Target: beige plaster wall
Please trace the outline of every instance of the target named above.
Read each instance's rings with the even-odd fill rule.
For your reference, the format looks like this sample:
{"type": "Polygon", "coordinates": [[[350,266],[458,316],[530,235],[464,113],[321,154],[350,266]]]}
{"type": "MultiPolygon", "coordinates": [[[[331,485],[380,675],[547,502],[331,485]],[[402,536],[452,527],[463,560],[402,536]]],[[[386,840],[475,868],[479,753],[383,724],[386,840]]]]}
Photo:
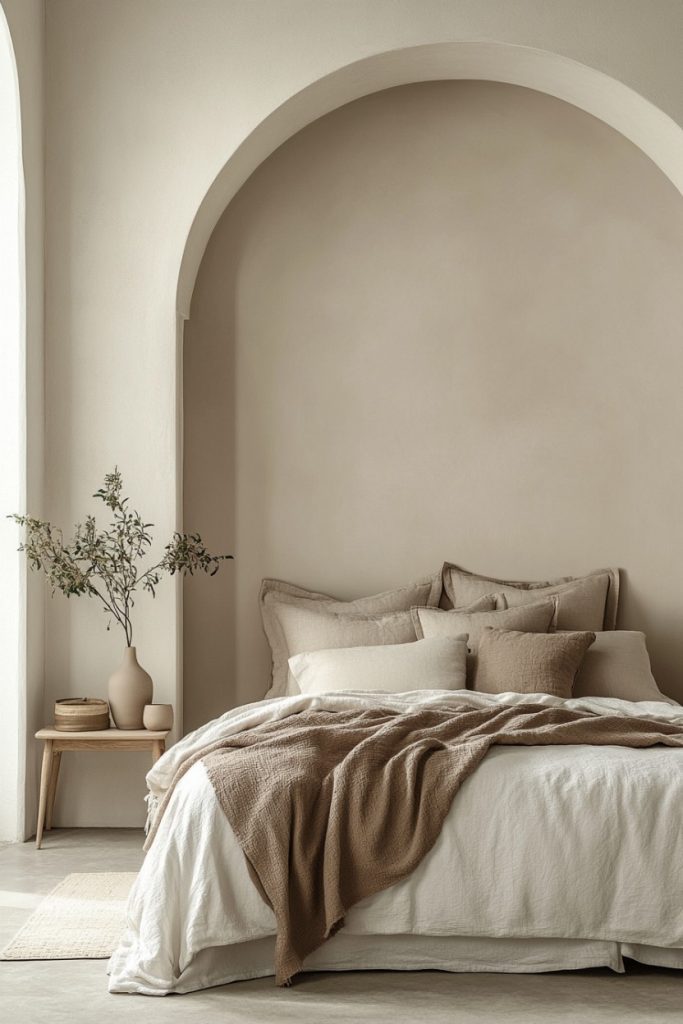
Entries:
{"type": "MultiPolygon", "coordinates": [[[[46,6],[46,512],[67,525],[88,509],[87,499],[114,461],[120,463],[132,494],[164,538],[177,523],[176,350],[176,294],[180,262],[192,221],[213,179],[247,136],[282,103],[321,77],[372,54],[420,44],[483,39],[548,50],[615,77],[683,124],[680,54],[683,8],[674,0],[608,0],[597,5],[593,0],[520,0],[513,5],[505,0],[259,0],[144,0],[56,0],[46,6]]],[[[46,628],[46,715],[54,699],[69,693],[105,694],[107,676],[120,657],[120,639],[104,630],[101,612],[89,603],[49,601],[46,628]]],[[[56,820],[62,824],[134,825],[143,819],[144,758],[83,755],[66,762],[56,820]]],[[[167,585],[155,601],[139,604],[138,643],[141,659],[155,678],[157,700],[177,700],[180,685],[176,594],[167,585]]]]}
{"type": "MultiPolygon", "coordinates": [[[[15,54],[20,98],[22,159],[25,196],[23,233],[25,244],[24,286],[26,303],[25,320],[25,394],[26,398],[25,447],[26,468],[25,473],[26,506],[39,516],[43,511],[44,469],[44,213],[45,200],[44,179],[44,100],[45,16],[43,0],[2,0],[15,54]]],[[[20,684],[19,746],[22,762],[19,767],[19,803],[16,834],[5,838],[23,838],[34,830],[37,801],[39,752],[33,736],[44,722],[44,612],[45,589],[42,579],[27,573],[22,600],[26,631],[21,640],[20,661],[22,670],[20,680],[3,678],[0,689],[20,684]]],[[[17,537],[4,533],[5,538],[14,545],[17,537]]]]}
{"type": "Polygon", "coordinates": [[[432,571],[446,558],[481,571],[518,578],[576,573],[607,564],[627,568],[621,625],[647,630],[656,674],[666,690],[683,698],[680,574],[672,554],[683,546],[683,472],[680,466],[683,292],[683,199],[645,156],[615,131],[569,105],[531,90],[483,82],[443,82],[401,87],[357,101],[310,125],[269,158],[242,189],[215,230],[199,274],[185,337],[185,523],[203,529],[214,546],[237,553],[237,561],[214,580],[191,579],[185,589],[185,723],[191,728],[233,706],[264,694],[269,658],[255,601],[261,576],[274,575],[344,596],[375,592],[432,571]]]}

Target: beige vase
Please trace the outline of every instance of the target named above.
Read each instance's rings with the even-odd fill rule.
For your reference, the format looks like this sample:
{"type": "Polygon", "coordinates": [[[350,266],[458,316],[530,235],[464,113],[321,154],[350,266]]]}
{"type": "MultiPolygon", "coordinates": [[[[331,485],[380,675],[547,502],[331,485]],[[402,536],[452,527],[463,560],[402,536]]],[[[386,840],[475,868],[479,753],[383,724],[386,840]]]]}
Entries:
{"type": "Polygon", "coordinates": [[[151,703],[153,690],[152,677],[138,664],[135,647],[126,647],[121,665],[109,678],[108,687],[108,694],[111,713],[116,727],[120,729],[143,729],[143,714],[145,706],[151,703]]]}

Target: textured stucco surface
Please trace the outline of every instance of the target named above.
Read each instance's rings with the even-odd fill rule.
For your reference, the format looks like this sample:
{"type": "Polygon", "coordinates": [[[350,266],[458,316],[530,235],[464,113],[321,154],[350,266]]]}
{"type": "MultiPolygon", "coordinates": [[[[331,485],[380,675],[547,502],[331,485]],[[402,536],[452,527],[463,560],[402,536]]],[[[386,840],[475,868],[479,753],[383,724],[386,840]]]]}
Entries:
{"type": "MultiPolygon", "coordinates": [[[[462,40],[486,40],[537,48],[583,63],[621,81],[681,123],[683,108],[679,58],[683,9],[675,0],[606,0],[563,0],[549,5],[545,0],[467,0],[456,4],[448,0],[263,0],[257,4],[236,0],[61,0],[46,5],[46,512],[67,525],[85,513],[88,498],[112,464],[119,462],[135,500],[164,538],[178,522],[176,297],[179,268],[191,223],[214,178],[256,126],[298,91],[355,61],[402,47],[462,40]]],[[[120,659],[120,638],[104,631],[101,613],[91,604],[56,600],[47,604],[45,715],[56,696],[105,693],[107,675],[120,659]]],[[[69,772],[69,796],[59,808],[60,821],[71,824],[135,824],[141,822],[140,767],[123,759],[114,776],[118,800],[103,800],[109,766],[77,758],[69,772]]],[[[155,602],[140,603],[137,641],[141,660],[157,683],[156,699],[178,701],[177,595],[166,585],[155,602]]]]}
{"type": "Polygon", "coordinates": [[[642,152],[599,120],[542,93],[497,83],[440,82],[406,86],[361,99],[310,125],[262,164],[226,211],[214,234],[198,277],[185,343],[185,519],[189,528],[203,527],[238,560],[214,580],[188,579],[185,591],[185,703],[188,728],[263,693],[268,685],[268,652],[255,602],[261,576],[272,575],[345,597],[380,591],[434,571],[446,559],[495,576],[541,579],[615,564],[627,570],[619,624],[647,632],[656,675],[664,689],[681,697],[679,666],[683,657],[678,579],[670,555],[683,544],[678,443],[683,427],[677,394],[683,368],[679,326],[683,315],[683,201],[673,186],[642,152]]]}

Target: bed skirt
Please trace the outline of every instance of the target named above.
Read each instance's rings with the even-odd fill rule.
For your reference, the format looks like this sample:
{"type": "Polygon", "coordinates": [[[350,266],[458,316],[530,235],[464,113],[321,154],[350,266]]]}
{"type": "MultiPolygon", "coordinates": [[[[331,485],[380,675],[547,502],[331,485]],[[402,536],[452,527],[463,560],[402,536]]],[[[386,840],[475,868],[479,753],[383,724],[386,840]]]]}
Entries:
{"type": "MultiPolygon", "coordinates": [[[[549,939],[478,938],[412,935],[351,935],[341,931],[307,959],[304,971],[413,970],[438,970],[456,973],[477,972],[532,973],[605,967],[619,973],[624,973],[624,957],[649,965],[683,969],[683,950],[601,940],[549,939]]],[[[109,962],[108,973],[113,976],[109,991],[153,995],[185,993],[238,981],[274,975],[274,936],[232,946],[206,948],[196,955],[171,988],[163,987],[157,979],[142,976],[117,982],[117,957],[126,956],[124,947],[109,962]]]]}

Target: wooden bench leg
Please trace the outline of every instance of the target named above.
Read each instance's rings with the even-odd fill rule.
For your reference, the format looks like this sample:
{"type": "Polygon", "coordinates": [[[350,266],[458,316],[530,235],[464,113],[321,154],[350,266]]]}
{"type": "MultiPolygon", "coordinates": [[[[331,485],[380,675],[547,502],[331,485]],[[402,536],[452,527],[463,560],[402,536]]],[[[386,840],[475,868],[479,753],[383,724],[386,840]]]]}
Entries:
{"type": "Polygon", "coordinates": [[[52,767],[48,791],[45,826],[45,830],[52,830],[53,814],[58,780],[62,755],[62,751],[53,752],[52,763],[52,767]]]}
{"type": "Polygon", "coordinates": [[[41,774],[38,818],[36,834],[36,848],[40,850],[41,846],[47,806],[48,792],[52,768],[53,748],[53,740],[46,740],[44,745],[41,774]]]}
{"type": "Polygon", "coordinates": [[[153,740],[153,751],[152,756],[153,764],[162,756],[165,751],[165,742],[162,738],[162,740],[153,740]]]}

